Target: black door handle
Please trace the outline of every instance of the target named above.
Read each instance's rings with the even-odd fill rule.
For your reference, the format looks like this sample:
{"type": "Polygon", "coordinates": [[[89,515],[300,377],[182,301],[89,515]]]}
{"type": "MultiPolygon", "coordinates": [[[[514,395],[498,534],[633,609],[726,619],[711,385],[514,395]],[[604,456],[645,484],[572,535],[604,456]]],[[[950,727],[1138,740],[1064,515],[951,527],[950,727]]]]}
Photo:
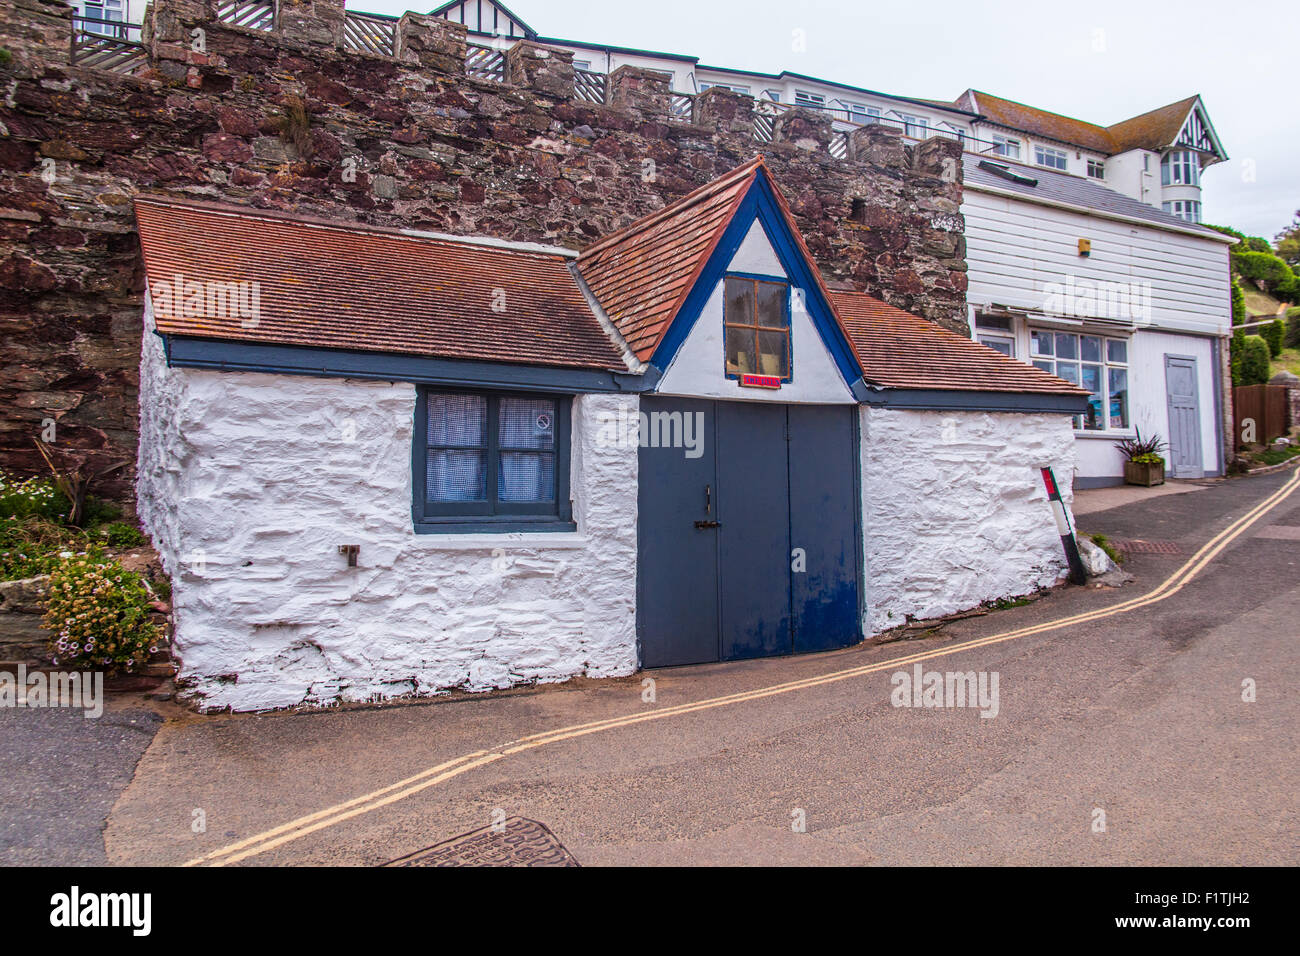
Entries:
{"type": "Polygon", "coordinates": [[[699,529],[718,528],[721,526],[720,522],[713,520],[698,520],[694,522],[695,528],[699,529]]]}

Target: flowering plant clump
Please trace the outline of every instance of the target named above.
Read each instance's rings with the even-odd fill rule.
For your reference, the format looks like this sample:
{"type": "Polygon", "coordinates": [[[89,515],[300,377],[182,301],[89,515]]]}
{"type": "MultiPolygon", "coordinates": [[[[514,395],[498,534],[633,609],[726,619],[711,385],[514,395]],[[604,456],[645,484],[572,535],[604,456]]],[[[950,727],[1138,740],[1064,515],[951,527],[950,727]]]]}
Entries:
{"type": "Polygon", "coordinates": [[[60,562],[63,554],[85,551],[87,547],[86,535],[79,530],[37,517],[19,518],[12,516],[0,518],[0,581],[23,579],[50,573],[60,562]]]}
{"type": "Polygon", "coordinates": [[[0,470],[0,518],[14,517],[18,518],[41,517],[52,519],[66,519],[69,506],[66,498],[49,479],[31,478],[20,481],[0,470]]]}
{"type": "Polygon", "coordinates": [[[117,562],[93,553],[65,556],[51,574],[45,601],[45,626],[52,631],[51,652],[54,663],[129,672],[142,665],[157,648],[160,627],[149,617],[151,595],[139,574],[124,570],[117,562]]]}

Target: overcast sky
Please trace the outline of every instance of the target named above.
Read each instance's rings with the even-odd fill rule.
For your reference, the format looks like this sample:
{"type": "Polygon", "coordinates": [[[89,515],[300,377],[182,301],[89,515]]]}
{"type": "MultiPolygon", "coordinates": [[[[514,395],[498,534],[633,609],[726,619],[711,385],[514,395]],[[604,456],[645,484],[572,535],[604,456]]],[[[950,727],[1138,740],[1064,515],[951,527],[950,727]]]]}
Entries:
{"type": "MultiPolygon", "coordinates": [[[[1300,4],[1297,0],[1153,0],[1121,3],[949,2],[945,0],[806,0],[802,3],[767,0],[507,0],[506,6],[542,35],[693,55],[705,63],[775,73],[785,69],[889,93],[950,100],[969,87],[1104,126],[1199,92],[1230,159],[1209,169],[1203,180],[1204,220],[1270,238],[1291,221],[1300,204],[1300,4]],[[795,30],[806,36],[806,50],[795,49],[795,30]]],[[[348,0],[348,9],[395,14],[412,8],[411,0],[348,0]]]]}

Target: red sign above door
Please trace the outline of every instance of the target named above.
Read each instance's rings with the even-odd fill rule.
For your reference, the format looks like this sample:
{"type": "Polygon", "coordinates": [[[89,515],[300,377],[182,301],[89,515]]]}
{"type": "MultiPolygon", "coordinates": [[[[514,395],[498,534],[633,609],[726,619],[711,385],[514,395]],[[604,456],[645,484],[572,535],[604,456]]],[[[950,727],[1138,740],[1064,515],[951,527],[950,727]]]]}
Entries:
{"type": "Polygon", "coordinates": [[[743,387],[752,387],[774,389],[779,389],[782,384],[781,378],[777,376],[753,374],[743,374],[740,379],[739,384],[743,387]]]}

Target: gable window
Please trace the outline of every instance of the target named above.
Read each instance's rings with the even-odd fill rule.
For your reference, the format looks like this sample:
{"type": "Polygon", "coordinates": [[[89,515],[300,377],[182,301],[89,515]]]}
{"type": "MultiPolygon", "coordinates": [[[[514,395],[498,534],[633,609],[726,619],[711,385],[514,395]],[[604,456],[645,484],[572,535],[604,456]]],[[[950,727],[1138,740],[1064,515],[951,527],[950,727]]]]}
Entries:
{"type": "Polygon", "coordinates": [[[1168,153],[1163,156],[1161,162],[1161,179],[1162,185],[1182,185],[1199,186],[1200,164],[1198,154],[1191,150],[1181,150],[1168,153]]]}
{"type": "Polygon", "coordinates": [[[1090,178],[1101,179],[1105,179],[1105,164],[1101,161],[1089,159],[1087,162],[1087,174],[1090,178]]]}
{"type": "Polygon", "coordinates": [[[1201,215],[1201,202],[1194,200],[1184,200],[1182,201],[1166,201],[1162,203],[1163,211],[1181,219],[1199,223],[1201,215]]]}
{"type": "Polygon", "coordinates": [[[494,393],[421,389],[417,402],[415,445],[414,515],[418,531],[573,530],[568,490],[570,398],[564,396],[518,393],[494,393]]]}
{"type": "Polygon", "coordinates": [[[789,287],[785,281],[728,275],[724,284],[724,327],[725,373],[728,378],[737,378],[745,374],[758,374],[778,377],[783,381],[791,381],[792,375],[789,287]]]}
{"type": "Polygon", "coordinates": [[[1123,339],[1031,328],[1031,364],[1090,391],[1088,411],[1083,415],[1074,417],[1074,428],[1089,431],[1121,430],[1129,427],[1129,416],[1127,340],[1123,339]]]}
{"type": "Polygon", "coordinates": [[[1034,147],[1035,162],[1039,165],[1064,171],[1067,167],[1067,152],[1060,150],[1039,145],[1034,147]]]}
{"type": "Polygon", "coordinates": [[[1020,140],[999,134],[992,134],[993,147],[992,152],[1010,159],[1020,159],[1021,153],[1020,140]]]}

